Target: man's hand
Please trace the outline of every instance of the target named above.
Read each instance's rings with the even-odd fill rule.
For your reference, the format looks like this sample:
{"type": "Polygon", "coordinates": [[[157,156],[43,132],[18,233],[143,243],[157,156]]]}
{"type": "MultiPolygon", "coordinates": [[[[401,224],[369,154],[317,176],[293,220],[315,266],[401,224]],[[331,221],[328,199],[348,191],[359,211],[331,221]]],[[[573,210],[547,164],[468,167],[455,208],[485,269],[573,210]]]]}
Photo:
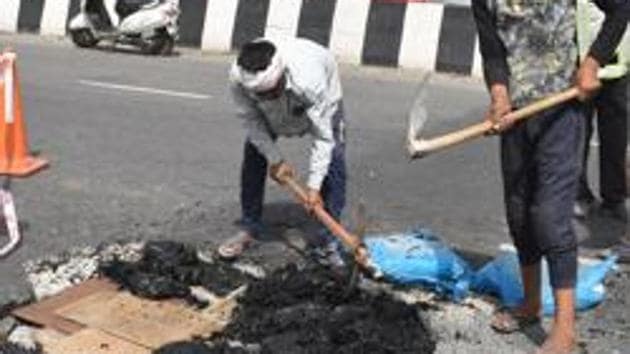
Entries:
{"type": "Polygon", "coordinates": [[[601,82],[597,76],[600,65],[597,60],[590,56],[587,56],[578,69],[576,77],[576,85],[579,91],[579,99],[583,101],[590,98],[598,91],[601,86],[601,82]]]}
{"type": "Polygon", "coordinates": [[[317,190],[309,188],[307,194],[307,198],[305,207],[309,213],[312,213],[316,206],[323,206],[323,201],[320,192],[317,190]]]}
{"type": "Polygon", "coordinates": [[[506,115],[512,111],[512,107],[507,88],[505,85],[499,84],[494,84],[491,88],[491,103],[487,113],[485,119],[493,123],[492,129],[490,134],[497,134],[507,129],[512,126],[514,122],[506,118],[506,115]]]}
{"type": "Polygon", "coordinates": [[[295,175],[295,171],[293,167],[287,163],[283,161],[277,163],[270,166],[270,175],[274,180],[280,184],[285,184],[287,179],[293,178],[295,175]]]}

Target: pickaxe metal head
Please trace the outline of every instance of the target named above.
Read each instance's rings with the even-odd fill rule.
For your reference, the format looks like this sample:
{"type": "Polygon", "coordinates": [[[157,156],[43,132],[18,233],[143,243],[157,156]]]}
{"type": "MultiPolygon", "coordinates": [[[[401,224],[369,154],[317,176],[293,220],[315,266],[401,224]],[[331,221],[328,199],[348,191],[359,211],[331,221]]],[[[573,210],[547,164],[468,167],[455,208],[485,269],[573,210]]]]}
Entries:
{"type": "Polygon", "coordinates": [[[429,71],[421,80],[416,95],[409,112],[408,119],[407,142],[407,148],[411,157],[414,158],[422,157],[422,148],[423,140],[419,139],[418,138],[424,127],[428,118],[428,112],[427,114],[426,104],[428,89],[428,83],[432,74],[429,71]]]}
{"type": "Polygon", "coordinates": [[[460,130],[428,139],[420,137],[428,119],[428,113],[426,108],[428,92],[428,82],[432,73],[427,73],[420,82],[418,91],[408,115],[408,126],[406,146],[411,159],[423,158],[431,153],[463,142],[485,134],[491,130],[490,122],[487,121],[470,126],[460,130]]]}

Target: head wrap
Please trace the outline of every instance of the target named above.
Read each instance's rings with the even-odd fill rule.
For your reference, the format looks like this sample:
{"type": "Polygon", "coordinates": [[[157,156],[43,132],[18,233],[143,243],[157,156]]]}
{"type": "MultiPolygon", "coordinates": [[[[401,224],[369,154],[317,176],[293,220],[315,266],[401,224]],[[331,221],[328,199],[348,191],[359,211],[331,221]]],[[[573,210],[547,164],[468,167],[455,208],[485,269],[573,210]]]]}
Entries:
{"type": "Polygon", "coordinates": [[[230,76],[233,81],[242,84],[246,89],[258,92],[267,91],[274,88],[284,73],[285,67],[277,48],[276,51],[266,69],[255,72],[248,71],[238,66],[237,62],[234,62],[231,69],[230,76]]]}

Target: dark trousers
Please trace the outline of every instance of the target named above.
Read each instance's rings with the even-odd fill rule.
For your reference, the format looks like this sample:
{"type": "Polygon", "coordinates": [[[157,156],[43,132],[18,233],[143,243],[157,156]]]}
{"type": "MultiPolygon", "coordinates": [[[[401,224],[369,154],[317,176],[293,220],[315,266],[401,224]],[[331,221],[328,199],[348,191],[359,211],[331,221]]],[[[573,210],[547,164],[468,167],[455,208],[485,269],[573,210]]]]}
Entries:
{"type": "MultiPolygon", "coordinates": [[[[241,226],[255,237],[259,236],[263,228],[262,219],[264,196],[268,164],[266,159],[248,139],[245,143],[241,175],[241,192],[240,197],[242,213],[241,226]]],[[[333,117],[333,131],[335,143],[329,168],[320,191],[326,211],[335,219],[339,220],[346,201],[346,176],[344,124],[343,107],[340,103],[339,108],[333,117]]],[[[335,237],[322,227],[319,235],[324,243],[332,241],[335,237]]]]}
{"type": "Polygon", "coordinates": [[[581,162],[579,148],[582,138],[584,120],[578,104],[572,103],[544,113],[539,116],[520,123],[501,136],[501,155],[507,222],[518,253],[521,265],[535,265],[545,256],[549,266],[551,284],[554,289],[575,287],[577,264],[577,242],[572,226],[572,206],[575,199],[581,162]]]}
{"type": "Polygon", "coordinates": [[[578,193],[578,200],[593,200],[594,196],[589,187],[587,176],[587,164],[590,147],[589,143],[593,132],[593,124],[595,113],[597,117],[600,156],[599,161],[600,190],[601,198],[605,203],[614,204],[624,202],[627,194],[626,187],[626,161],[628,106],[628,85],[630,81],[630,74],[623,78],[614,80],[604,81],[601,91],[591,102],[585,105],[585,115],[586,119],[583,164],[578,193]]]}

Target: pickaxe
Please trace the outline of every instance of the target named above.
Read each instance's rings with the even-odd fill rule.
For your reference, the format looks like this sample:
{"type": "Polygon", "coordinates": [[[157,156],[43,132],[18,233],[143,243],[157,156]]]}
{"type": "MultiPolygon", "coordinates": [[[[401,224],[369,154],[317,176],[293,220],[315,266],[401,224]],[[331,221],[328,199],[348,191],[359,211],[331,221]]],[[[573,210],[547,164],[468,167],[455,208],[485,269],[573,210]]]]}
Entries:
{"type": "MultiPolygon", "coordinates": [[[[339,239],[342,244],[348,248],[351,252],[357,265],[364,271],[374,278],[380,278],[382,275],[377,265],[373,263],[369,256],[369,253],[361,238],[357,235],[353,234],[348,231],[337,221],[320,205],[316,205],[312,211],[313,215],[339,239]]],[[[305,189],[295,178],[289,177],[283,177],[279,183],[289,189],[300,203],[305,204],[308,198],[305,189]]]]}
{"type": "MultiPolygon", "coordinates": [[[[489,135],[493,130],[493,123],[487,120],[450,133],[428,139],[418,138],[427,120],[428,115],[426,108],[426,82],[428,79],[428,74],[421,84],[421,87],[410,111],[407,138],[407,147],[409,154],[412,159],[425,157],[431,153],[472,140],[479,137],[489,135]]],[[[515,122],[531,117],[536,114],[562,103],[569,101],[578,97],[579,91],[574,87],[542,99],[508,114],[505,118],[515,122]]]]}

